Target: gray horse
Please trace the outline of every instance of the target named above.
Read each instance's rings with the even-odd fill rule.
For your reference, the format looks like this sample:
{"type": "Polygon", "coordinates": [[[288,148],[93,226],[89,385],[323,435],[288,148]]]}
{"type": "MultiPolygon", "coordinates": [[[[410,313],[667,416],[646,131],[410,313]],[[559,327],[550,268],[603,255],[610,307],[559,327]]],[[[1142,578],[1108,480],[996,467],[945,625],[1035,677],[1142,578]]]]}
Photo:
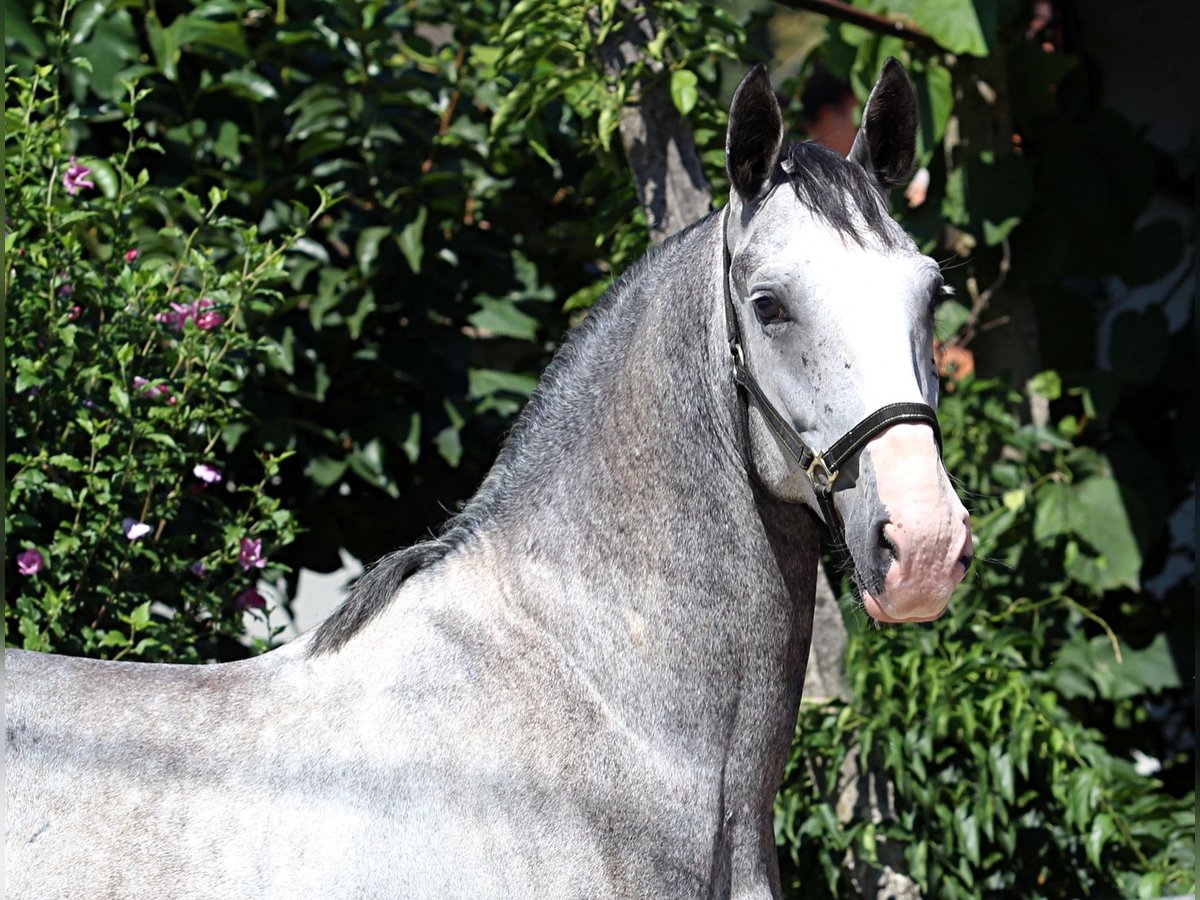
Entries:
{"type": "Polygon", "coordinates": [[[884,622],[927,621],[941,614],[972,558],[969,523],[939,459],[930,310],[943,291],[939,270],[888,216],[884,196],[912,167],[916,100],[903,68],[889,61],[872,95],[849,160],[812,144],[784,146],[780,110],[761,67],[745,77],[732,102],[727,140],[730,204],[655,249],[619,281],[553,360],[478,494],[437,540],[396,552],[373,567],[326,623],[279,650],[245,662],[197,667],[100,662],[7,652],[6,894],[13,897],[767,897],[780,892],[771,812],[796,719],[810,635],[822,521],[848,549],[866,612],[884,622]]]}

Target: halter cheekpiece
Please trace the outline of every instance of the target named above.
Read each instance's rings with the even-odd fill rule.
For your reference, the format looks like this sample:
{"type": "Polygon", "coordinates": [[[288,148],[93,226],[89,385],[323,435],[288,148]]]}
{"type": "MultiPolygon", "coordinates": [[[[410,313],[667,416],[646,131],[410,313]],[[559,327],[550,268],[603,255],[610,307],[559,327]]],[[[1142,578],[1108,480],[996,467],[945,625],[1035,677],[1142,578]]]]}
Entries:
{"type": "Polygon", "coordinates": [[[942,447],[942,438],[935,410],[927,404],[906,402],[888,404],[867,415],[825,450],[816,451],[805,442],[796,428],[774,405],[765,394],[749,368],[746,349],[742,342],[730,282],[731,252],[728,243],[729,208],[727,205],[722,226],[723,266],[722,270],[728,345],[735,383],[747,392],[759,409],[772,432],[808,477],[821,508],[826,527],[838,542],[843,540],[843,525],[833,503],[834,485],[843,464],[859,452],[872,438],[893,425],[903,422],[925,423],[932,428],[940,454],[942,447]]]}

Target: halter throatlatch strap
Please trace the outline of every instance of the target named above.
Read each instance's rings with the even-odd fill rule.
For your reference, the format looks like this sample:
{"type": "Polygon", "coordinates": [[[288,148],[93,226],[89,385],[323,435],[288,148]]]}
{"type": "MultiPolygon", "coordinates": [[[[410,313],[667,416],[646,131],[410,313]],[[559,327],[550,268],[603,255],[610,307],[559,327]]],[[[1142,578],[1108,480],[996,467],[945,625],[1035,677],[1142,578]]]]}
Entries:
{"type": "Polygon", "coordinates": [[[722,229],[723,259],[722,278],[724,289],[727,336],[735,383],[745,390],[759,410],[771,431],[808,477],[820,505],[825,524],[835,539],[842,541],[842,524],[833,502],[834,485],[843,464],[853,457],[873,438],[894,424],[903,423],[922,423],[931,426],[940,454],[942,447],[942,438],[935,410],[925,403],[902,402],[885,405],[865,417],[825,450],[816,452],[801,437],[795,426],[783,416],[767,396],[749,369],[746,350],[741,340],[730,282],[731,253],[728,244],[727,226],[729,214],[727,206],[722,229]]]}

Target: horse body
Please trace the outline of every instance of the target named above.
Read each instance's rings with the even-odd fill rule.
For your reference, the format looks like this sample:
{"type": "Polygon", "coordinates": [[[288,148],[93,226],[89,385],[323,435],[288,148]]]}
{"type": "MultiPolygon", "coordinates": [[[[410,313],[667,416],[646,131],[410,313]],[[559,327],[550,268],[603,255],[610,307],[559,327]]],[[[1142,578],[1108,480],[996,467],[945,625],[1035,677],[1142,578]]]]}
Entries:
{"type": "MultiPolygon", "coordinates": [[[[11,896],[768,896],[779,892],[771,809],[793,733],[810,636],[820,523],[793,471],[780,461],[729,375],[729,338],[721,287],[772,266],[777,254],[746,262],[768,240],[754,234],[753,216],[781,200],[734,174],[740,200],[664,243],[624,277],[552,362],[481,490],[439,541],[401,551],[366,573],[344,606],[314,632],[255,660],[205,667],[116,664],[7,652],[6,892],[11,896]],[[722,262],[728,241],[736,243],[732,270],[722,262]]],[[[871,450],[839,485],[837,498],[859,575],[885,618],[927,618],[949,595],[938,578],[961,578],[958,511],[925,498],[939,543],[923,557],[915,522],[887,517],[876,496],[888,454],[871,450]],[[906,559],[915,555],[943,575],[926,577],[941,599],[913,599],[906,559]]],[[[779,144],[743,147],[735,128],[771,96],[764,75],[750,75],[731,111],[730,173],[744,159],[771,173],[779,144]]],[[[781,327],[739,308],[751,358],[791,363],[781,327]]],[[[911,465],[944,480],[927,427],[902,423],[870,443],[900,440],[911,465]]],[[[927,264],[908,243],[892,255],[905,260],[902,292],[927,264]]],[[[799,410],[795,385],[764,379],[765,388],[799,410]]],[[[842,417],[861,418],[845,391],[828,390],[842,417]]],[[[908,372],[911,391],[926,399],[929,385],[908,372]]],[[[899,343],[915,340],[909,321],[899,343]]]]}

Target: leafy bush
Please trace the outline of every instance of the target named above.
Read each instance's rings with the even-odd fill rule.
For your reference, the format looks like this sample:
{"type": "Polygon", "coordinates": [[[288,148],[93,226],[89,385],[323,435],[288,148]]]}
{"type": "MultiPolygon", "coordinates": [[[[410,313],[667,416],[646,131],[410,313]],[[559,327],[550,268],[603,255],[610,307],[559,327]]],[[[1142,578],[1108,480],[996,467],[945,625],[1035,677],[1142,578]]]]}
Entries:
{"type": "Polygon", "coordinates": [[[258,580],[284,572],[270,557],[294,538],[296,521],[269,493],[283,457],[263,455],[257,483],[241,483],[225,469],[230,436],[253,422],[238,396],[250,372],[263,366],[269,346],[254,326],[279,302],[284,250],[260,240],[256,228],[221,214],[222,193],[213,187],[205,201],[181,189],[161,193],[132,159],[157,149],[145,140],[134,103],[144,95],[132,89],[118,104],[129,134],[124,152],[107,158],[77,157],[70,152],[70,120],[78,114],[56,92],[53,68],[46,65],[27,78],[6,77],[5,190],[7,204],[5,373],[7,458],[5,638],[31,649],[130,659],[189,661],[236,654],[245,610],[265,615],[268,601],[257,589],[258,580]],[[137,228],[165,211],[171,210],[157,229],[137,228]]]}
{"type": "Polygon", "coordinates": [[[776,819],[789,882],[797,896],[816,896],[815,884],[824,884],[832,897],[850,893],[842,861],[848,850],[869,864],[896,863],[929,895],[943,897],[1002,896],[1041,897],[1150,896],[1194,890],[1194,792],[1177,799],[1113,751],[1101,732],[1080,722],[1076,699],[1142,698],[1182,686],[1164,639],[1134,650],[1091,609],[1103,590],[1137,576],[1136,544],[1107,461],[1092,449],[1076,446],[1058,431],[1020,423],[1015,414],[1020,398],[994,383],[966,379],[944,399],[941,410],[948,468],[963,478],[959,489],[972,501],[979,566],[942,621],[928,627],[856,629],[846,658],[852,697],[848,703],[804,706],[776,819]],[[847,774],[846,754],[858,754],[860,771],[886,772],[893,793],[881,807],[846,809],[847,774]]]}
{"type": "MultiPolygon", "coordinates": [[[[227,458],[229,470],[252,478],[259,453],[294,453],[281,463],[279,497],[306,525],[287,557],[319,571],[339,568],[341,547],[368,561],[420,536],[478,484],[508,423],[524,401],[566,324],[560,302],[597,273],[594,228],[568,188],[589,167],[546,114],[544,132],[555,167],[529,152],[520,128],[489,136],[489,122],[509,86],[495,77],[490,37],[508,5],[503,2],[343,3],[299,0],[275,7],[252,2],[165,5],[139,1],[112,5],[103,16],[86,4],[63,9],[72,51],[59,62],[59,75],[83,114],[73,123],[77,139],[97,156],[125,146],[116,110],[121,74],[137,73],[146,94],[140,107],[149,135],[164,152],[134,154],[159,185],[176,185],[203,197],[214,184],[229,192],[225,209],[256,223],[263,237],[306,231],[286,259],[287,300],[259,325],[276,349],[245,380],[240,401],[257,416],[257,428],[242,434],[227,458]],[[341,200],[309,225],[292,198],[316,204],[318,188],[341,200]]],[[[51,11],[35,0],[21,53],[9,54],[24,68],[45,58],[57,24],[38,19],[51,11]]]]}

